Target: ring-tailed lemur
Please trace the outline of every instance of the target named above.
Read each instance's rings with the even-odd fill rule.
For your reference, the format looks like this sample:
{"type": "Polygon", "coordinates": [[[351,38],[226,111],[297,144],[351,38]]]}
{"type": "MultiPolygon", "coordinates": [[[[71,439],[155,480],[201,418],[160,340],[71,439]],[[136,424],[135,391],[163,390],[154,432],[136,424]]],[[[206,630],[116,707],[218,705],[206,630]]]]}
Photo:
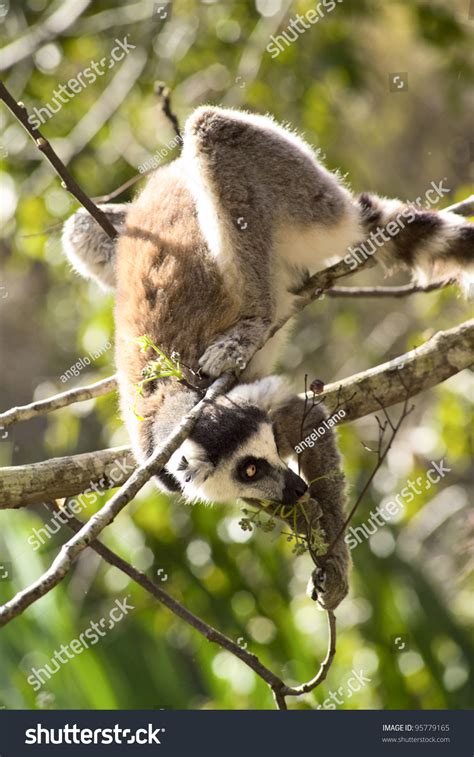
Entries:
{"type": "MultiPolygon", "coordinates": [[[[304,406],[279,379],[269,376],[287,329],[275,335],[252,357],[253,348],[279,319],[291,313],[296,296],[292,293],[330,258],[345,256],[349,247],[364,240],[372,232],[405,214],[406,222],[379,252],[390,265],[402,264],[432,280],[441,276],[461,276],[474,259],[474,226],[452,213],[427,211],[366,194],[356,198],[320,164],[307,143],[269,118],[215,107],[199,107],[186,122],[181,158],[155,172],[132,205],[106,205],[102,208],[120,232],[118,243],[113,243],[87,213],[80,209],[64,226],[64,249],[78,272],[116,290],[116,356],[123,413],[138,460],[147,457],[199,397],[192,387],[168,378],[150,384],[137,408],[144,421],[133,410],[136,386],[150,357],[139,350],[133,339],[146,334],[168,355],[178,351],[182,363],[211,377],[237,369],[243,382],[206,409],[190,436],[173,455],[158,479],[160,488],[181,492],[188,500],[227,501],[240,497],[293,504],[309,488],[322,509],[322,525],[330,540],[343,523],[343,482],[324,478],[324,474],[340,467],[335,441],[329,433],[301,457],[303,480],[281,460],[295,458],[294,448],[325,414],[321,406],[314,407],[303,423],[304,406]]],[[[324,606],[335,606],[347,591],[348,550],[342,538],[326,564],[326,585],[315,590],[324,606]]]]}

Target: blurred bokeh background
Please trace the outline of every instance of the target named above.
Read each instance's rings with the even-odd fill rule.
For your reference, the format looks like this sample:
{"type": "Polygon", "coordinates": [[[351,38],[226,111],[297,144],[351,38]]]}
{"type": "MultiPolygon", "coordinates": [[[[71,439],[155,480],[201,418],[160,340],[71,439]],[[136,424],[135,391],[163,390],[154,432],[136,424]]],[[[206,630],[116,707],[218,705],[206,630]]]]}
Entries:
{"type": "MultiPolygon", "coordinates": [[[[312,1],[256,0],[136,2],[16,0],[0,5],[0,68],[8,88],[32,110],[53,101],[55,89],[110,53],[119,38],[134,46],[127,55],[59,108],[41,127],[88,195],[106,195],[134,175],[160,149],[171,159],[177,150],[167,148],[174,135],[153,94],[154,80],[164,80],[173,90],[173,106],[182,122],[195,106],[207,102],[271,113],[304,134],[332,169],[339,169],[353,189],[413,199],[444,178],[451,191],[445,206],[471,193],[474,162],[473,119],[473,51],[474,7],[470,0],[422,1],[345,0],[274,58],[266,48],[295,15],[316,6],[312,1]],[[392,87],[395,74],[402,76],[403,88],[392,87]]],[[[451,471],[435,486],[419,495],[393,520],[355,549],[350,595],[338,609],[338,653],[325,685],[291,706],[315,708],[359,670],[371,681],[337,706],[345,708],[465,708],[473,705],[474,616],[472,480],[472,373],[467,371],[419,397],[353,524],[367,521],[370,511],[399,494],[409,478],[424,477],[434,461],[444,458],[451,471]]],[[[119,573],[88,552],[80,559],[66,581],[0,632],[0,706],[11,708],[272,708],[268,688],[241,663],[197,635],[119,573]],[[96,645],[68,662],[36,694],[26,679],[33,666],[42,667],[60,646],[74,638],[127,594],[135,609],[96,645]]],[[[240,506],[193,507],[159,494],[148,486],[107,531],[104,542],[151,575],[166,580],[162,585],[197,614],[243,644],[290,683],[311,678],[326,650],[326,617],[304,595],[311,560],[291,555],[291,547],[273,534],[243,532],[239,526],[240,506]]],[[[73,275],[61,252],[60,226],[77,206],[17,122],[1,107],[0,167],[2,235],[0,246],[0,406],[1,410],[112,374],[113,370],[113,318],[113,297],[73,275]],[[95,350],[104,353],[64,382],[65,372],[95,350]]],[[[299,317],[280,366],[302,392],[305,375],[330,382],[383,362],[472,315],[472,309],[453,288],[400,300],[322,299],[299,317]]],[[[114,395],[15,426],[0,442],[0,465],[15,465],[127,443],[114,395]]],[[[0,512],[0,561],[10,563],[9,578],[0,582],[1,601],[35,579],[50,563],[68,534],[64,530],[35,552],[26,540],[50,516],[40,507],[0,512]]],[[[352,502],[374,464],[366,448],[377,438],[377,424],[372,416],[338,430],[352,502]]],[[[382,283],[382,269],[359,273],[350,283],[382,283]]],[[[89,516],[104,502],[102,498],[82,514],[89,516]]],[[[118,199],[130,200],[139,184],[118,199]]],[[[389,283],[406,282],[400,274],[389,283]]]]}

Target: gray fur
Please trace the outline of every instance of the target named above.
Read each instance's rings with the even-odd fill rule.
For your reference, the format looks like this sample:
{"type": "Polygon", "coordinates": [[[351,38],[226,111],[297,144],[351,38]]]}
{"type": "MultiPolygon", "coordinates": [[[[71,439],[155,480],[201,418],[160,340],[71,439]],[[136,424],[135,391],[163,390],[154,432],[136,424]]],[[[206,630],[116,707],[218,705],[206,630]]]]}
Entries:
{"type": "MultiPolygon", "coordinates": [[[[69,260],[76,271],[86,278],[92,278],[103,288],[113,288],[115,284],[114,261],[116,246],[116,241],[112,240],[85,209],[81,208],[65,223],[62,237],[64,249],[69,260]]],[[[127,204],[107,204],[97,206],[106,213],[108,219],[120,233],[124,227],[127,209],[127,204]]]]}

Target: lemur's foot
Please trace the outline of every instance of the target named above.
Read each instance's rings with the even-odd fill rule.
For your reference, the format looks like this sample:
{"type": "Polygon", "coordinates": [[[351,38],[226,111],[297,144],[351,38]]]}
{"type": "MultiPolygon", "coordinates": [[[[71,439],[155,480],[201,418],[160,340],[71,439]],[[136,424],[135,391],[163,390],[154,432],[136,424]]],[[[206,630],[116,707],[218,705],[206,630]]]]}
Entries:
{"type": "Polygon", "coordinates": [[[255,348],[263,338],[268,328],[268,322],[260,318],[249,318],[241,321],[234,327],[228,331],[210,345],[199,360],[199,364],[202,372],[213,378],[218,378],[223,372],[231,372],[238,375],[246,368],[248,363],[253,356],[255,348]]]}
{"type": "Polygon", "coordinates": [[[329,557],[323,568],[318,567],[314,570],[308,585],[308,593],[311,598],[319,604],[322,609],[335,609],[348,593],[348,576],[347,565],[336,557],[329,557]]]}

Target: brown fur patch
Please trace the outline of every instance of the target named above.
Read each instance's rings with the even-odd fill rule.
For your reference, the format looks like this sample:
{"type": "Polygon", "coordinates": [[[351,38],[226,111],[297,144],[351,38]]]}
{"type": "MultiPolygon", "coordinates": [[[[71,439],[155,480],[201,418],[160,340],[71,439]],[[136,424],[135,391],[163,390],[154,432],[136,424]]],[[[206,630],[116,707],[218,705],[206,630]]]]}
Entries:
{"type": "MultiPolygon", "coordinates": [[[[116,331],[116,356],[122,392],[122,405],[129,403],[127,416],[134,401],[134,386],[142,379],[142,370],[153,355],[151,349],[147,355],[142,353],[133,339],[146,334],[168,355],[177,350],[183,363],[197,371],[199,358],[215,337],[237,321],[240,313],[240,295],[226,289],[218,269],[210,255],[199,228],[193,200],[182,179],[178,178],[174,167],[166,167],[156,173],[128,213],[126,227],[118,243],[116,268],[117,290],[115,313],[116,331]]],[[[137,402],[137,410],[142,416],[155,417],[166,393],[186,390],[175,381],[159,381],[155,391],[137,402]]]]}

